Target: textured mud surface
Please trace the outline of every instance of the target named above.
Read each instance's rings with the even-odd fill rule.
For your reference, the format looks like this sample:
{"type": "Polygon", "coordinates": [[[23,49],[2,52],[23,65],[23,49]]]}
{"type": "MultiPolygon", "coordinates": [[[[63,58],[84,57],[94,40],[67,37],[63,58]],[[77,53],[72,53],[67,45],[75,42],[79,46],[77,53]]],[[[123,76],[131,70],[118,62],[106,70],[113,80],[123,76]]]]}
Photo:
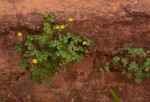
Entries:
{"type": "Polygon", "coordinates": [[[106,61],[106,58],[111,56],[115,54],[117,48],[121,47],[125,44],[131,45],[135,47],[141,47],[146,50],[150,50],[150,0],[87,0],[22,0],[0,0],[0,101],[13,102],[113,102],[112,98],[108,90],[110,88],[114,89],[117,92],[121,99],[121,102],[150,102],[150,84],[149,80],[144,80],[142,84],[136,85],[132,79],[128,79],[118,73],[113,72],[104,74],[101,73],[97,70],[100,65],[106,61]],[[91,39],[95,41],[95,47],[92,52],[91,56],[87,56],[84,60],[74,64],[70,64],[67,69],[63,69],[59,75],[55,75],[53,78],[54,81],[52,86],[43,85],[38,85],[29,79],[30,74],[21,69],[17,66],[17,62],[21,59],[19,58],[15,58],[13,54],[13,45],[19,41],[16,37],[16,33],[19,31],[23,32],[25,35],[30,33],[39,33],[42,26],[42,19],[41,14],[45,12],[51,12],[57,16],[57,20],[62,22],[69,17],[73,17],[75,21],[74,26],[75,28],[73,32],[81,36],[86,36],[91,39]]]}

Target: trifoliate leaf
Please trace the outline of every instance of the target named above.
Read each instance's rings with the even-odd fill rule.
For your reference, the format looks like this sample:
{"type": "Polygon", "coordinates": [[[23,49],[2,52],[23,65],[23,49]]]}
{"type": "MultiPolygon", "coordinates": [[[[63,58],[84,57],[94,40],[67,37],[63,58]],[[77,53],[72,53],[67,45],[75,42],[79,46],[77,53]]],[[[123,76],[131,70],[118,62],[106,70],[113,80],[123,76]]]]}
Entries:
{"type": "Polygon", "coordinates": [[[22,68],[27,68],[29,65],[27,61],[28,60],[23,59],[22,61],[17,64],[22,68]]]}

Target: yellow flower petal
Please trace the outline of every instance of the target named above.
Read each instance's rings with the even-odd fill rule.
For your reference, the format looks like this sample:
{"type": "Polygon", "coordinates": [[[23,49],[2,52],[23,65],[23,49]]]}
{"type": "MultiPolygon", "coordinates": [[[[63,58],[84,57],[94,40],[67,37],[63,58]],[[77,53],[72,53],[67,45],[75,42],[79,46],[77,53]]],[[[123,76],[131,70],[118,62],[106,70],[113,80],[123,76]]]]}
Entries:
{"type": "Polygon", "coordinates": [[[22,36],[22,33],[20,32],[19,31],[17,35],[20,37],[22,36]]]}
{"type": "Polygon", "coordinates": [[[32,63],[36,64],[38,61],[37,59],[34,59],[33,58],[32,63]]]}
{"type": "Polygon", "coordinates": [[[60,29],[60,28],[57,24],[56,29],[60,29]]]}
{"type": "Polygon", "coordinates": [[[70,22],[73,22],[73,18],[68,18],[69,23],[70,22]]]}
{"type": "Polygon", "coordinates": [[[65,25],[61,25],[60,28],[63,29],[65,28],[65,25]]]}
{"type": "Polygon", "coordinates": [[[85,41],[84,40],[83,45],[86,45],[88,43],[85,41]]]}

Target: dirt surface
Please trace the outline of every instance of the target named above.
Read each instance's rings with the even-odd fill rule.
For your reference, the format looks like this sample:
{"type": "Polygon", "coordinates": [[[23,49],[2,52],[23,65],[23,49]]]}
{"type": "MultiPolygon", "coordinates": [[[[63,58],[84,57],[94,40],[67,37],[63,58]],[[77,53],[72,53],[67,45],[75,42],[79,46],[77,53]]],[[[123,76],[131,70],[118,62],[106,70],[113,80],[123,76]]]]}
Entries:
{"type": "Polygon", "coordinates": [[[111,88],[115,90],[118,94],[120,96],[121,102],[150,102],[150,83],[148,79],[144,79],[142,84],[138,85],[134,83],[133,79],[128,79],[120,74],[115,72],[112,72],[104,74],[98,71],[98,67],[105,62],[106,62],[107,58],[111,58],[116,52],[116,49],[121,47],[125,44],[131,45],[135,47],[141,47],[146,50],[150,50],[150,0],[0,0],[0,102],[68,102],[114,102],[108,90],[111,88]],[[90,56],[88,56],[83,60],[74,64],[71,64],[60,72],[60,75],[55,75],[53,78],[53,86],[48,86],[44,84],[38,85],[30,80],[30,74],[24,70],[19,68],[17,64],[20,58],[15,58],[13,52],[13,45],[21,40],[16,38],[17,31],[21,31],[25,35],[30,33],[39,33],[42,26],[42,19],[41,14],[45,12],[51,12],[57,16],[57,20],[62,22],[69,17],[73,17],[75,21],[74,26],[75,28],[73,32],[81,36],[86,36],[91,39],[95,42],[95,46],[90,56]]]}

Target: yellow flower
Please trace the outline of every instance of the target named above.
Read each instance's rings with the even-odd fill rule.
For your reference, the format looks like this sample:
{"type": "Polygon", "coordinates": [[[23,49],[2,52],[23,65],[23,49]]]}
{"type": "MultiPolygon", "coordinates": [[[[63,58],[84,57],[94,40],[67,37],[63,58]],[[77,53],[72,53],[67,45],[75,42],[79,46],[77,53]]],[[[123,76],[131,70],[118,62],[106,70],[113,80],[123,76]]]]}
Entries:
{"type": "Polygon", "coordinates": [[[60,29],[59,24],[58,26],[57,24],[56,29],[60,29]]]}
{"type": "Polygon", "coordinates": [[[69,22],[73,22],[73,18],[69,18],[68,20],[69,22]]]}
{"type": "Polygon", "coordinates": [[[83,45],[86,45],[88,43],[85,41],[84,40],[83,45]]]}
{"type": "Polygon", "coordinates": [[[32,63],[36,64],[38,61],[37,59],[34,59],[33,58],[32,63]]]}
{"type": "Polygon", "coordinates": [[[20,37],[22,36],[22,33],[20,32],[19,31],[17,35],[20,37]]]}
{"type": "Polygon", "coordinates": [[[61,25],[60,28],[63,29],[65,28],[65,25],[61,25]]]}

